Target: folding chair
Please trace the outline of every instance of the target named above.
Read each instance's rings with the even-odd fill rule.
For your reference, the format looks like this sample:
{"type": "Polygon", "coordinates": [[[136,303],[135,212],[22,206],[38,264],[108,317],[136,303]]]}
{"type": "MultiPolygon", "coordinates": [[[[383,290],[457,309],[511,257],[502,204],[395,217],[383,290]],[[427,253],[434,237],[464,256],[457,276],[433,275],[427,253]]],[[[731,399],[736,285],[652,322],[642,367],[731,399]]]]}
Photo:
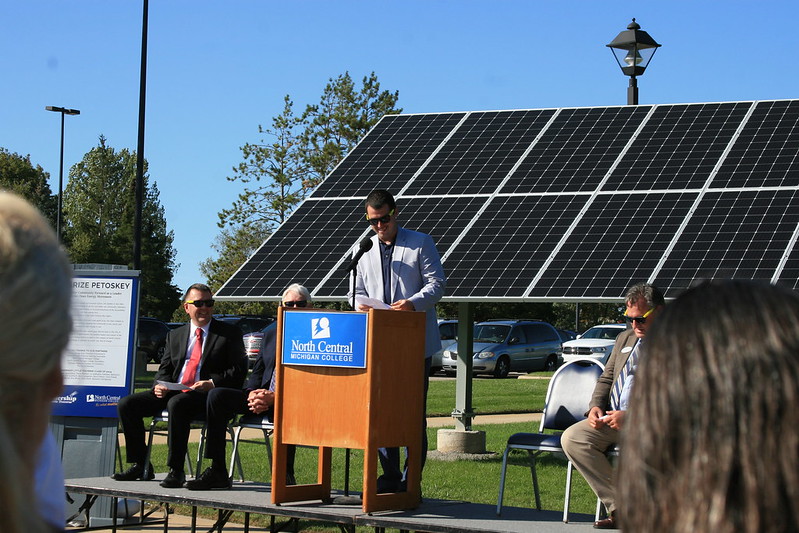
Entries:
{"type": "MultiPolygon", "coordinates": [[[[544,409],[538,433],[517,433],[509,437],[503,457],[496,515],[501,513],[508,457],[511,450],[527,450],[530,460],[530,467],[535,499],[536,509],[541,510],[540,495],[536,469],[536,457],[542,453],[563,453],[560,434],[545,433],[545,430],[553,430],[561,432],[573,424],[585,418],[584,414],[588,407],[597,380],[604,368],[600,362],[594,359],[578,359],[561,366],[552,376],[547,392],[544,409]]],[[[563,521],[567,523],[571,480],[572,465],[570,460],[567,466],[567,479],[566,483],[563,521]]]]}
{"type": "MultiPolygon", "coordinates": [[[[234,467],[238,468],[240,481],[244,481],[244,474],[242,464],[238,452],[238,446],[241,441],[241,433],[243,429],[253,429],[262,430],[264,437],[264,443],[267,449],[267,455],[270,472],[272,467],[272,450],[270,438],[274,430],[273,424],[265,414],[258,415],[249,413],[240,416],[232,433],[233,444],[229,470],[231,479],[234,477],[234,467]]],[[[257,442],[259,441],[245,440],[243,442],[257,442]]]]}

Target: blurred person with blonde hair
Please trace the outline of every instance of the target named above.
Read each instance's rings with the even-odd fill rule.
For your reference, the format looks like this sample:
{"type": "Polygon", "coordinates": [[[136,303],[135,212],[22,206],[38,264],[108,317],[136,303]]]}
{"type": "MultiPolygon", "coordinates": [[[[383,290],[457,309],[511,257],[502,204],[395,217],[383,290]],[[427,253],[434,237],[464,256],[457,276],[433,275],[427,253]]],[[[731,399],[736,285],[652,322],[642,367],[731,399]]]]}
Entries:
{"type": "Polygon", "coordinates": [[[664,310],[648,336],[647,358],[641,363],[622,440],[618,483],[621,528],[629,532],[723,533],[799,532],[799,423],[799,293],[766,283],[746,281],[706,282],[685,292],[664,310]]]}
{"type": "Polygon", "coordinates": [[[52,229],[39,212],[23,199],[6,192],[0,192],[0,314],[3,326],[0,330],[0,480],[0,530],[4,533],[36,533],[53,531],[64,517],[46,517],[55,523],[48,525],[42,515],[40,502],[35,495],[34,478],[40,447],[47,432],[52,400],[62,391],[61,354],[67,344],[72,324],[70,314],[71,288],[71,267],[52,229]]]}

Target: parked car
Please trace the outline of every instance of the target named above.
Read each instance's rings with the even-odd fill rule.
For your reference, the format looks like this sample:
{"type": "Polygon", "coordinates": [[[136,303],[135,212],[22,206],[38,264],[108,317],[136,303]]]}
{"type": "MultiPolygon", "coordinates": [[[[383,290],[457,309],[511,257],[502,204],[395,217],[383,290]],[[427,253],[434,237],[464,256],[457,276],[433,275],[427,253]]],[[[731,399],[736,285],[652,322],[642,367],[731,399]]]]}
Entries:
{"type": "Polygon", "coordinates": [[[222,321],[239,327],[245,335],[251,333],[262,330],[265,327],[275,321],[275,318],[256,315],[231,315],[217,314],[212,316],[216,320],[222,321]]]}
{"type": "Polygon", "coordinates": [[[441,349],[433,354],[431,363],[430,376],[442,370],[442,363],[443,351],[450,346],[457,343],[457,333],[458,321],[453,319],[439,319],[438,324],[441,342],[441,349]]]}
{"type": "Polygon", "coordinates": [[[565,342],[576,339],[579,335],[575,332],[570,330],[566,330],[558,328],[557,330],[559,335],[561,338],[561,342],[565,342]]]}
{"type": "Polygon", "coordinates": [[[170,330],[166,323],[158,319],[147,317],[139,317],[138,322],[137,347],[137,356],[146,364],[151,362],[159,364],[165,350],[165,343],[167,334],[170,330]]]}
{"type": "Polygon", "coordinates": [[[261,347],[263,337],[266,332],[277,327],[277,322],[274,321],[257,332],[252,332],[244,335],[244,339],[245,351],[247,355],[250,369],[254,366],[257,357],[261,347]]]}
{"type": "Polygon", "coordinates": [[[444,348],[452,344],[457,338],[458,321],[454,319],[438,319],[438,325],[441,342],[441,347],[444,348]]]}
{"type": "MultiPolygon", "coordinates": [[[[545,321],[527,320],[497,320],[478,323],[475,327],[473,349],[473,374],[490,374],[502,378],[506,377],[510,371],[525,372],[540,370],[554,370],[561,363],[561,339],[555,327],[545,321]]],[[[445,372],[452,373],[456,371],[457,345],[443,351],[442,365],[445,372]]]]}
{"type": "Polygon", "coordinates": [[[624,324],[605,324],[595,326],[587,330],[575,340],[564,342],[562,351],[564,363],[577,359],[589,357],[597,359],[604,364],[607,362],[611,352],[617,336],[628,327],[624,324]]]}
{"type": "Polygon", "coordinates": [[[186,324],[186,322],[167,322],[167,326],[171,329],[176,329],[186,324]]]}

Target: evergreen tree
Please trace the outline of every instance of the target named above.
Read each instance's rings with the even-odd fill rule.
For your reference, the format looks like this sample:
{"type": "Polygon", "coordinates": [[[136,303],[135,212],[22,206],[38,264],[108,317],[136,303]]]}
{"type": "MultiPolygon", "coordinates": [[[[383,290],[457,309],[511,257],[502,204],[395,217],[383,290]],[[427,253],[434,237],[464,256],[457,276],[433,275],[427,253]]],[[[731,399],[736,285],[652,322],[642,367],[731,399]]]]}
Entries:
{"type": "MultiPolygon", "coordinates": [[[[86,154],[81,161],[73,166],[69,174],[69,182],[64,191],[64,241],[73,263],[94,263],[132,265],[132,257],[134,233],[136,154],[126,149],[118,151],[107,145],[104,137],[100,136],[99,145],[86,154]]],[[[180,290],[171,283],[176,268],[173,232],[168,231],[163,208],[160,204],[157,184],[150,186],[145,163],[144,180],[145,193],[142,214],[142,241],[140,314],[165,319],[170,317],[181,295],[180,290]]]]}
{"type": "Polygon", "coordinates": [[[219,214],[220,226],[243,224],[250,222],[264,224],[269,228],[274,228],[281,224],[292,210],[308,193],[308,166],[304,159],[304,152],[299,135],[303,120],[295,116],[292,109],[294,104],[286,94],[282,113],[272,119],[272,128],[266,129],[259,125],[259,134],[271,137],[271,141],[262,139],[258,144],[248,143],[241,147],[244,161],[233,169],[235,174],[227,179],[231,181],[240,181],[245,187],[231,208],[222,210],[219,214]]]}
{"type": "Polygon", "coordinates": [[[39,165],[33,166],[29,155],[25,156],[10,152],[4,148],[0,147],[0,188],[13,192],[24,198],[38,208],[55,228],[56,224],[57,196],[53,194],[48,183],[49,174],[39,165]]]}
{"type": "Polygon", "coordinates": [[[306,160],[313,171],[306,186],[311,189],[324,179],[357,143],[384,115],[401,113],[402,109],[395,107],[399,97],[399,92],[380,91],[380,84],[374,72],[363,78],[361,88],[357,89],[348,71],[334,79],[330,78],[317,105],[308,105],[302,119],[307,125],[303,134],[306,147],[306,160]]]}
{"type": "MultiPolygon", "coordinates": [[[[212,245],[212,249],[219,255],[216,259],[209,258],[201,263],[200,270],[213,292],[217,291],[261,245],[268,236],[270,232],[267,222],[252,222],[247,224],[222,229],[212,245]]],[[[276,305],[257,302],[238,303],[234,302],[218,302],[215,307],[215,311],[220,313],[241,314],[259,314],[272,315],[276,309],[276,305]]]]}
{"type": "Polygon", "coordinates": [[[286,94],[281,114],[273,118],[271,128],[265,129],[259,125],[259,134],[266,137],[256,144],[246,144],[241,147],[244,161],[233,169],[235,174],[227,180],[241,182],[245,187],[232,207],[219,212],[219,226],[223,229],[214,247],[220,259],[207,259],[201,267],[212,289],[222,285],[263,241],[270,232],[275,230],[313,189],[384,115],[400,113],[403,109],[395,107],[398,100],[398,92],[381,91],[379,82],[374,72],[363,78],[361,87],[357,88],[349,73],[345,73],[329,80],[317,105],[307,105],[301,116],[294,115],[292,99],[286,94]]]}

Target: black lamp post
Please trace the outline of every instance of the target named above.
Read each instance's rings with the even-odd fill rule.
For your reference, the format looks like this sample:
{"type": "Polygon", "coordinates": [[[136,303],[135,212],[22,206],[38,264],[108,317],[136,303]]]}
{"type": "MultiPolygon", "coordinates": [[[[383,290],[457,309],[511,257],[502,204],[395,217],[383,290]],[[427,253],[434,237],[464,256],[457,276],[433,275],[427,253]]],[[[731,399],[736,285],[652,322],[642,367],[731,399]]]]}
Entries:
{"type": "Polygon", "coordinates": [[[58,195],[57,218],[57,224],[56,233],[59,240],[61,239],[62,202],[63,176],[64,142],[64,115],[79,115],[80,111],[76,109],[68,109],[63,107],[51,106],[46,106],[45,110],[61,113],[61,126],[60,149],[60,157],[59,180],[58,195]]]}
{"type": "Polygon", "coordinates": [[[627,105],[638,105],[638,95],[637,76],[643,75],[657,48],[661,46],[651,38],[648,33],[640,29],[640,25],[635,22],[635,17],[625,31],[620,32],[612,42],[606,45],[610,48],[623,73],[630,77],[627,105]]]}

